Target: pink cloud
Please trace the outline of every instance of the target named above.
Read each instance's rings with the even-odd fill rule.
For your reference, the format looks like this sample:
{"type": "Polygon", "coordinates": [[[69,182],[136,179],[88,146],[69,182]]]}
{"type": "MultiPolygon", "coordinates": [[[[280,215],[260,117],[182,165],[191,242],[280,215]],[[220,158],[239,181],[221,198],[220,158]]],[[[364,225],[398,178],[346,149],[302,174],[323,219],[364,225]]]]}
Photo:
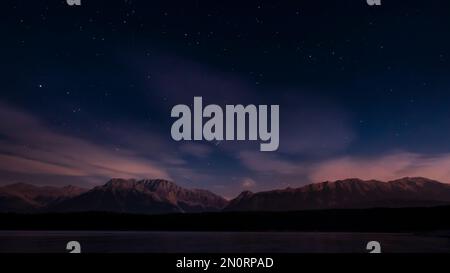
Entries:
{"type": "Polygon", "coordinates": [[[248,189],[253,188],[257,185],[256,181],[251,178],[247,178],[249,177],[243,179],[241,184],[243,188],[248,189]]]}
{"type": "Polygon", "coordinates": [[[143,157],[130,150],[124,149],[116,149],[80,138],[68,136],[52,129],[38,119],[29,114],[16,109],[5,104],[0,104],[0,116],[7,117],[0,125],[0,134],[3,138],[0,142],[0,170],[11,172],[33,174],[42,174],[87,177],[102,177],[109,178],[113,177],[136,178],[171,178],[165,168],[156,162],[143,157]]]}
{"type": "Polygon", "coordinates": [[[272,188],[280,187],[280,183],[288,183],[293,186],[314,182],[333,181],[350,178],[358,178],[366,180],[377,179],[375,180],[387,181],[409,176],[410,177],[424,177],[447,183],[450,183],[450,154],[428,155],[406,152],[394,152],[382,155],[370,157],[346,156],[322,161],[314,163],[297,160],[291,160],[283,158],[280,155],[255,152],[241,152],[239,157],[242,164],[260,178],[269,180],[265,182],[272,188]],[[259,176],[262,174],[269,174],[269,176],[259,176]],[[272,185],[275,181],[276,185],[272,185]]]}
{"type": "Polygon", "coordinates": [[[368,158],[360,157],[352,157],[348,156],[322,162],[312,166],[309,172],[309,178],[315,182],[319,182],[328,180],[331,181],[353,177],[364,179],[374,179],[386,181],[408,176],[413,177],[419,176],[437,180],[443,182],[450,183],[450,154],[434,155],[430,156],[413,153],[400,152],[390,154],[377,157],[368,158]]]}

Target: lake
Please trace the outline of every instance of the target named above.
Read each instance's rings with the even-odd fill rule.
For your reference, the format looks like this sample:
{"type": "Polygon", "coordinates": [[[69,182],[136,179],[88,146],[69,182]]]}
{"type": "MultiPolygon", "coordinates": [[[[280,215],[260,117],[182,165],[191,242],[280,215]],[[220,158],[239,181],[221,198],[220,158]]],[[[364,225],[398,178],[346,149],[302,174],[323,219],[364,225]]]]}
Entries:
{"type": "Polygon", "coordinates": [[[448,232],[440,235],[422,235],[403,233],[352,233],[330,232],[185,232],[105,231],[0,231],[0,253],[38,253],[67,252],[66,245],[68,241],[77,241],[81,244],[82,252],[102,253],[106,252],[113,253],[121,253],[125,252],[132,253],[338,253],[342,252],[351,253],[361,253],[366,252],[366,244],[370,241],[378,241],[381,245],[383,253],[441,253],[450,252],[450,239],[448,232]]]}

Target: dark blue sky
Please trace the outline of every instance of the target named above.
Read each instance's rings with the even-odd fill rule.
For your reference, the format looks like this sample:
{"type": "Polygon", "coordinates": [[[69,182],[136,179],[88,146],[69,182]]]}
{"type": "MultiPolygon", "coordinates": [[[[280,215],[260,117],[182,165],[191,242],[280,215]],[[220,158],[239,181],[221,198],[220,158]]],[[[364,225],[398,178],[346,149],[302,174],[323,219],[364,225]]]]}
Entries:
{"type": "Polygon", "coordinates": [[[243,189],[262,190],[349,177],[373,178],[387,180],[403,176],[426,176],[450,183],[450,92],[450,4],[446,1],[383,1],[382,7],[370,7],[363,1],[200,1],[84,1],[81,7],[69,7],[62,1],[12,1],[2,4],[2,44],[0,72],[2,76],[0,146],[0,183],[25,182],[39,184],[64,184],[75,183],[86,186],[105,182],[110,177],[166,177],[184,186],[207,188],[231,198],[243,189]],[[170,136],[170,110],[176,103],[192,104],[194,96],[203,96],[205,104],[280,104],[280,150],[272,153],[259,153],[258,143],[238,143],[174,142],[170,136]]]}

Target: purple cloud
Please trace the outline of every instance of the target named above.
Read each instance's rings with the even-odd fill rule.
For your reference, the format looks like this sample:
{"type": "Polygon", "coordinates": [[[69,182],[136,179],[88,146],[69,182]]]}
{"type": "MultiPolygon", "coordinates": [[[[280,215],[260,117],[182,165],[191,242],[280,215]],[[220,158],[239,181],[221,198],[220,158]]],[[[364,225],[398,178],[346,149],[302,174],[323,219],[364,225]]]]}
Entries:
{"type": "Polygon", "coordinates": [[[51,128],[42,121],[27,113],[1,103],[0,108],[0,116],[7,117],[0,125],[0,134],[3,138],[0,142],[0,170],[25,174],[43,174],[61,176],[75,176],[83,180],[83,178],[101,177],[105,179],[113,177],[122,177],[129,178],[148,177],[171,178],[166,169],[157,162],[141,157],[134,151],[125,149],[119,150],[83,139],[62,134],[51,128]]]}

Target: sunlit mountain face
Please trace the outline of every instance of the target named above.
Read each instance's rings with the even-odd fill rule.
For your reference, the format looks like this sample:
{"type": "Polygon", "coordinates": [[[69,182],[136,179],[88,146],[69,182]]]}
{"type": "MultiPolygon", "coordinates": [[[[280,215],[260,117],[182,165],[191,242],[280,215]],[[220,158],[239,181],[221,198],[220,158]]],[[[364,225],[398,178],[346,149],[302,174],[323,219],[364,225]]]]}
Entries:
{"type": "MultiPolygon", "coordinates": [[[[147,209],[147,196],[167,211],[188,211],[220,209],[243,191],[264,192],[276,189],[297,188],[310,184],[354,178],[364,180],[391,181],[407,177],[423,177],[449,184],[450,150],[450,91],[450,39],[448,34],[450,2],[442,1],[414,1],[406,4],[386,0],[381,7],[370,7],[363,1],[330,1],[326,9],[321,1],[284,2],[253,1],[218,3],[207,1],[169,1],[85,1],[81,7],[69,7],[62,1],[10,1],[3,3],[2,44],[0,71],[3,80],[0,95],[0,185],[23,184],[50,187],[43,196],[27,188],[28,195],[8,193],[8,204],[22,210],[46,207],[49,201],[65,202],[70,208],[67,198],[87,194],[96,187],[99,192],[111,178],[172,181],[183,190],[171,195],[157,194],[138,183],[130,195],[110,194],[111,200],[134,196],[133,208],[139,211],[147,209]],[[175,141],[170,134],[175,119],[170,115],[174,105],[183,104],[194,110],[194,96],[202,97],[204,106],[213,104],[225,109],[226,105],[279,105],[279,148],[273,151],[261,152],[260,141],[243,140],[223,141],[192,140],[175,141]],[[184,189],[205,189],[201,193],[184,189]]],[[[247,207],[257,200],[273,200],[265,194],[246,196],[247,207]]],[[[355,183],[352,192],[363,196],[369,186],[362,182],[355,183]]],[[[389,184],[378,184],[371,192],[384,191],[389,184]]],[[[324,204],[340,201],[327,197],[324,204]]],[[[331,192],[340,192],[337,186],[331,192]]]]}

